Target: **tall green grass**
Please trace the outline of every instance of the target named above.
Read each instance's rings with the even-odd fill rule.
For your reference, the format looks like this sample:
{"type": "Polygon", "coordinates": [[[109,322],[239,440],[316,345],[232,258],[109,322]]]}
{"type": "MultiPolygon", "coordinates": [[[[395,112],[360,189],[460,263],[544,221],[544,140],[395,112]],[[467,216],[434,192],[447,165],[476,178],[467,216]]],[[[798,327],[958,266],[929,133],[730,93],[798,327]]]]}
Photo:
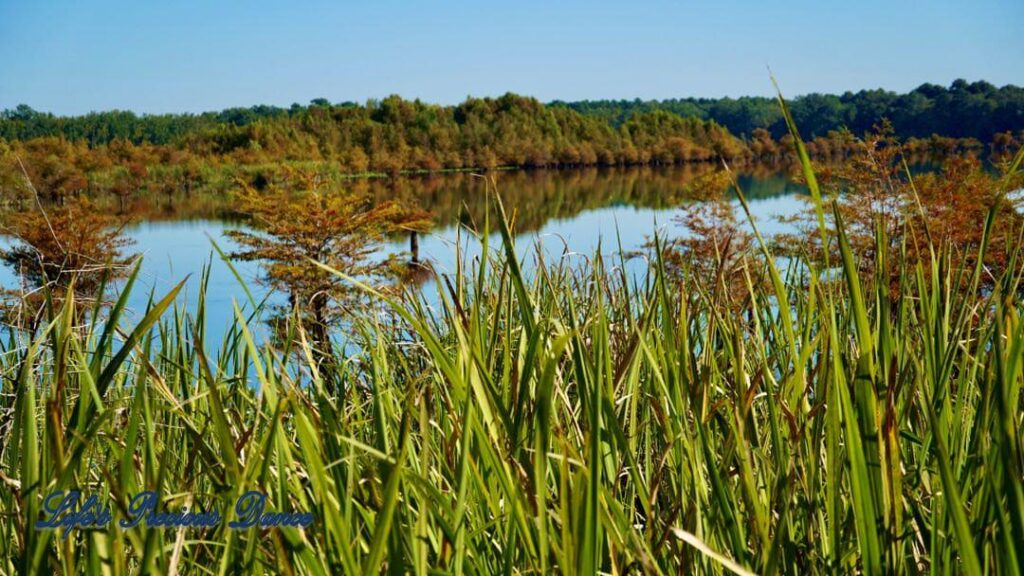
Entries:
{"type": "Polygon", "coordinates": [[[541,261],[534,274],[524,275],[507,218],[499,220],[500,247],[480,236],[484,256],[436,282],[437,297],[394,300],[363,286],[389,313],[355,319],[350,356],[325,366],[341,387],[327,386],[311,343],[298,325],[273,348],[253,337],[255,301],[236,304],[236,322],[217,346],[205,340],[204,301],[190,312],[176,305],[177,288],[154,302],[136,326],[125,326],[122,315],[134,277],[103,321],[80,327],[74,301],[52,307],[45,327],[29,337],[10,335],[0,352],[3,380],[0,419],[0,573],[225,574],[247,573],[580,574],[823,574],[850,573],[1019,574],[1024,560],[1024,464],[1020,396],[1024,355],[1019,246],[1007,272],[993,278],[982,266],[963,270],[949,249],[935,245],[927,263],[877,261],[877,267],[901,266],[899,289],[862,277],[836,211],[836,234],[824,229],[828,208],[815,193],[822,238],[840,249],[840,271],[807,257],[777,269],[766,244],[746,258],[747,292],[739,300],[722,284],[667,276],[662,260],[654,258],[644,279],[628,278],[622,259],[606,263],[598,253],[586,267],[541,261]],[[237,497],[250,489],[265,492],[273,509],[314,511],[314,526],[260,531],[126,529],[61,533],[33,530],[45,493],[75,488],[109,498],[117,518],[139,490],[160,490],[167,508],[215,507],[228,516],[237,497]]]}

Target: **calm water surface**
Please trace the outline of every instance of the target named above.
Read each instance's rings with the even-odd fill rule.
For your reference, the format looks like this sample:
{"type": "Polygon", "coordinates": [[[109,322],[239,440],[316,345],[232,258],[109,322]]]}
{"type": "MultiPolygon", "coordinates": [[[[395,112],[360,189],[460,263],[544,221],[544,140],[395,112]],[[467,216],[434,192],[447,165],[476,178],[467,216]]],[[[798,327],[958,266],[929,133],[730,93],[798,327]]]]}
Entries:
{"type": "MultiPolygon", "coordinates": [[[[694,184],[712,167],[690,167],[500,173],[495,180],[507,211],[516,213],[519,251],[531,262],[534,246],[539,245],[548,259],[571,258],[582,262],[600,248],[609,261],[618,262],[617,243],[628,251],[639,250],[658,232],[670,237],[683,233],[674,219],[680,205],[692,201],[694,184]]],[[[246,224],[222,215],[230,213],[229,206],[219,210],[208,201],[182,203],[151,211],[126,230],[135,243],[131,249],[144,257],[139,281],[129,303],[137,319],[142,314],[151,290],[158,298],[188,276],[183,301],[193,310],[196,303],[201,273],[206,265],[210,270],[206,295],[208,336],[215,343],[233,318],[233,301],[245,306],[246,294],[226,263],[215,254],[211,240],[230,252],[233,244],[223,235],[226,230],[243,228],[246,224]],[[199,214],[189,210],[194,204],[204,207],[199,214]]],[[[487,181],[465,173],[425,178],[353,181],[353,186],[367,187],[374,196],[418,202],[438,216],[435,230],[420,237],[420,255],[442,273],[454,272],[459,227],[468,256],[480,253],[476,242],[467,242],[465,227],[481,226],[488,202],[487,181]]],[[[741,174],[739,180],[763,233],[769,234],[790,229],[777,220],[803,210],[802,188],[786,174],[764,169],[741,174]]],[[[237,261],[233,264],[258,300],[284,301],[283,295],[270,293],[257,282],[261,272],[259,263],[237,261]]],[[[9,268],[0,269],[0,284],[11,289],[19,283],[9,268]]],[[[408,250],[408,239],[401,238],[385,247],[390,253],[408,250]]],[[[644,268],[642,261],[633,260],[631,273],[639,274],[644,268]]]]}

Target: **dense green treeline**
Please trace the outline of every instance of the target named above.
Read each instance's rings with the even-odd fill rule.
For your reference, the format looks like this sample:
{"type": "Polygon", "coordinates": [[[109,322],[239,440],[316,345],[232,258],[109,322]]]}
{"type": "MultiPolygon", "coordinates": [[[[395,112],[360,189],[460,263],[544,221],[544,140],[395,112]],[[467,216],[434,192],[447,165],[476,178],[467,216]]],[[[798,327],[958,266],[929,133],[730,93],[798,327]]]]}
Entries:
{"type": "MultiPolygon", "coordinates": [[[[992,141],[1004,132],[1016,133],[1024,129],[1024,88],[1013,85],[998,87],[984,81],[968,82],[958,78],[948,88],[933,84],[924,84],[905,94],[878,89],[847,92],[841,95],[810,94],[795,98],[790,103],[793,115],[806,137],[826,136],[830,131],[845,127],[858,136],[869,131],[884,118],[892,123],[897,135],[902,138],[927,138],[934,134],[956,138],[974,138],[986,143],[992,141]]],[[[713,120],[729,129],[733,134],[751,136],[757,128],[767,129],[776,140],[786,134],[786,126],[775,99],[767,97],[742,97],[737,99],[727,98],[688,98],[661,100],[603,100],[553,103],[617,124],[624,122],[635,113],[661,110],[687,117],[713,120]]]]}
{"type": "Polygon", "coordinates": [[[206,117],[190,117],[196,124],[209,123],[205,128],[182,133],[169,144],[135,143],[131,138],[116,138],[106,143],[62,135],[0,141],[0,190],[19,187],[22,165],[39,191],[53,199],[77,193],[110,191],[123,198],[139,190],[154,192],[192,191],[210,180],[211,173],[226,167],[316,163],[332,173],[349,174],[421,172],[510,167],[597,166],[652,164],[660,165],[750,157],[749,147],[716,123],[659,111],[637,114],[617,126],[566,108],[547,106],[532,98],[509,94],[499,98],[469,99],[455,108],[392,97],[365,106],[317,104],[288,115],[240,118],[239,123],[214,123],[206,117]]]}
{"type": "Polygon", "coordinates": [[[0,113],[0,136],[8,141],[23,140],[45,137],[62,137],[75,141],[83,140],[94,146],[121,139],[136,143],[166,144],[174,142],[186,135],[213,129],[221,125],[241,126],[272,118],[288,117],[291,112],[307,109],[296,104],[292,110],[269,106],[255,106],[248,108],[232,108],[217,112],[208,112],[200,114],[168,114],[138,115],[129,111],[116,110],[104,112],[94,112],[78,116],[58,116],[51,113],[37,111],[24,104],[0,113]]]}
{"type": "MultiPolygon", "coordinates": [[[[405,128],[426,130],[438,121],[461,122],[489,107],[498,114],[515,108],[532,116],[536,109],[567,108],[599,119],[613,129],[628,123],[637,113],[666,112],[686,118],[712,120],[737,135],[753,138],[756,128],[767,129],[776,140],[787,132],[774,98],[763,97],[687,98],[660,100],[600,100],[573,102],[554,101],[546,107],[529,98],[509,94],[497,99],[469,99],[457,106],[431,106],[418,101],[406,102],[394,96],[360,105],[349,102],[334,104],[320,97],[306,106],[295,104],[288,108],[263,105],[196,114],[137,115],[127,111],[98,112],[68,117],[39,112],[24,104],[0,113],[0,137],[9,141],[61,135],[72,141],[84,140],[93,146],[121,139],[134,143],[169,144],[219,133],[246,134],[238,128],[259,124],[285,123],[299,128],[322,120],[325,115],[336,120],[369,119],[375,120],[394,119],[395,108],[412,107],[416,125],[405,128]]],[[[985,81],[968,82],[960,78],[947,87],[926,83],[905,94],[877,89],[839,95],[809,94],[792,100],[793,114],[808,137],[823,137],[843,127],[858,135],[870,130],[884,118],[890,120],[900,138],[928,138],[934,134],[956,138],[974,138],[984,142],[992,141],[999,133],[1024,131],[1024,88],[1012,85],[997,87],[985,81]]],[[[589,124],[589,120],[573,119],[577,123],[589,124]]],[[[551,128],[542,122],[536,129],[551,128]]],[[[557,110],[554,117],[567,119],[557,110]]],[[[408,120],[407,110],[399,113],[408,120]]]]}
{"type": "Polygon", "coordinates": [[[361,106],[348,103],[333,106],[321,98],[306,106],[295,105],[289,110],[265,106],[203,114],[141,116],[119,111],[64,118],[34,111],[25,106],[4,113],[0,122],[0,137],[10,141],[30,141],[51,136],[88,144],[91,148],[127,142],[136,145],[168,145],[203,156],[235,156],[243,162],[277,159],[339,161],[355,172],[475,167],[666,163],[742,155],[743,144],[715,123],[658,111],[637,114],[613,126],[604,120],[561,107],[546,106],[535,99],[508,94],[498,98],[471,98],[456,106],[433,105],[393,96],[361,106]]]}
{"type": "MultiPolygon", "coordinates": [[[[308,106],[296,105],[288,109],[265,106],[201,114],[138,116],[128,112],[110,112],[63,118],[22,107],[0,114],[0,192],[20,186],[22,165],[42,194],[54,198],[82,192],[112,192],[123,200],[136,191],[189,193],[211,181],[212,173],[227,167],[316,162],[339,174],[390,174],[469,169],[644,165],[665,165],[725,159],[737,164],[750,160],[778,160],[787,158],[787,136],[778,133],[781,121],[771,99],[758,98],[648,102],[589,102],[547,105],[533,98],[509,94],[496,98],[470,98],[456,106],[441,106],[393,96],[361,105],[316,99],[308,106]]],[[[808,138],[808,153],[819,158],[843,157],[855,152],[854,139],[883,118],[889,119],[907,154],[943,156],[954,152],[986,153],[1004,156],[1024,141],[1024,90],[958,81],[949,90],[927,84],[904,96],[878,91],[839,96],[810,95],[795,100],[792,107],[808,138]]]]}
{"type": "Polygon", "coordinates": [[[455,107],[432,105],[393,96],[366,106],[315,106],[288,118],[274,118],[241,126],[221,126],[213,131],[194,134],[185,139],[182,146],[200,155],[232,155],[244,162],[278,159],[338,161],[352,172],[455,169],[472,167],[668,163],[743,155],[744,144],[714,122],[683,118],[661,111],[636,115],[618,126],[563,108],[546,106],[534,99],[508,94],[496,99],[470,99],[455,107]]]}

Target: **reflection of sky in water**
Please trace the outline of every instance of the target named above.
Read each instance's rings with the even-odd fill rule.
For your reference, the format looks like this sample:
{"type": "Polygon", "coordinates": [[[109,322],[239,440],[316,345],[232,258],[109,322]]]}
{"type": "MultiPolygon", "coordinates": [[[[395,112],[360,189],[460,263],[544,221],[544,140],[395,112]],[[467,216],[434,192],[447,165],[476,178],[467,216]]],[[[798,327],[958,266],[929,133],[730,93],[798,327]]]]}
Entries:
{"type": "MultiPolygon", "coordinates": [[[[239,225],[210,220],[144,222],[126,230],[136,243],[129,250],[142,254],[144,258],[139,280],[129,302],[131,313],[128,323],[140,318],[151,292],[159,299],[178,282],[190,275],[184,294],[179,300],[193,311],[197,303],[201,272],[209,263],[210,271],[207,293],[207,345],[217,350],[223,333],[234,319],[233,300],[246,309],[246,296],[227,265],[216,255],[210,242],[212,237],[225,252],[232,250],[232,243],[224,236],[224,232],[239,225]]],[[[537,230],[522,234],[517,240],[517,251],[526,257],[527,271],[534,261],[535,244],[539,243],[548,263],[554,263],[568,250],[569,265],[579,265],[588,261],[600,244],[608,268],[618,265],[618,242],[626,252],[641,250],[657,229],[667,236],[678,236],[682,231],[673,219],[677,212],[673,209],[638,208],[617,202],[609,206],[585,210],[572,217],[548,220],[537,230]]],[[[749,203],[763,234],[768,235],[790,230],[790,226],[779,223],[776,217],[793,215],[803,210],[804,202],[792,194],[751,199],[749,203]]],[[[456,228],[449,227],[421,236],[420,256],[431,261],[439,273],[454,273],[456,228]]],[[[260,264],[252,262],[234,262],[235,267],[258,300],[267,295],[266,290],[255,281],[260,276],[260,264]]],[[[466,262],[479,255],[480,247],[464,229],[462,239],[466,262]]],[[[0,271],[0,285],[12,289],[19,284],[10,268],[2,267],[0,271]]],[[[644,270],[643,260],[636,259],[627,264],[628,273],[636,275],[644,270]]],[[[387,246],[388,251],[405,251],[409,247],[405,238],[387,246]]],[[[500,249],[500,236],[493,234],[490,241],[492,249],[500,249]]],[[[284,295],[271,295],[271,302],[284,302],[284,295]]],[[[743,217],[738,202],[733,202],[739,219],[743,217]]]]}
{"type": "MultiPolygon", "coordinates": [[[[177,302],[187,305],[190,312],[194,312],[197,304],[202,271],[210,263],[210,272],[206,295],[207,337],[216,349],[224,331],[234,316],[232,300],[238,301],[240,307],[246,304],[246,296],[227,265],[216,254],[207,235],[213,238],[223,250],[230,251],[231,242],[224,236],[224,231],[238,226],[210,220],[146,222],[127,228],[126,232],[135,242],[125,250],[143,256],[142,266],[135,286],[129,300],[126,322],[127,326],[141,318],[151,294],[157,301],[179,282],[189,277],[177,302]]],[[[259,264],[252,262],[232,262],[242,277],[254,284],[260,273],[259,264]]],[[[0,287],[13,288],[18,287],[18,279],[10,267],[0,267],[0,287]]],[[[266,293],[258,287],[251,286],[257,299],[266,293]]],[[[6,239],[3,244],[10,245],[6,239]]]]}
{"type": "MultiPolygon", "coordinates": [[[[665,237],[677,237],[685,232],[673,219],[679,211],[673,209],[636,208],[629,206],[612,206],[582,212],[571,218],[549,220],[538,230],[520,235],[517,239],[517,251],[529,263],[534,261],[535,245],[539,243],[548,263],[554,263],[568,249],[568,257],[578,261],[591,258],[600,245],[607,266],[618,264],[618,243],[627,252],[640,251],[657,231],[665,237]]],[[[804,202],[795,195],[747,200],[763,235],[767,236],[792,230],[792,226],[779,222],[778,217],[792,216],[804,210],[804,202]]],[[[456,267],[455,256],[456,229],[447,228],[422,236],[420,242],[421,255],[431,261],[439,273],[453,273],[456,267]]],[[[468,232],[462,231],[464,257],[473,258],[479,256],[480,250],[478,243],[468,241],[468,232]]],[[[493,248],[500,248],[500,237],[497,233],[491,235],[489,242],[493,248]]],[[[405,241],[390,245],[392,251],[407,250],[405,241]]],[[[735,211],[742,224],[743,213],[738,201],[733,201],[735,211]]],[[[634,272],[644,269],[642,263],[638,262],[634,272]]]]}

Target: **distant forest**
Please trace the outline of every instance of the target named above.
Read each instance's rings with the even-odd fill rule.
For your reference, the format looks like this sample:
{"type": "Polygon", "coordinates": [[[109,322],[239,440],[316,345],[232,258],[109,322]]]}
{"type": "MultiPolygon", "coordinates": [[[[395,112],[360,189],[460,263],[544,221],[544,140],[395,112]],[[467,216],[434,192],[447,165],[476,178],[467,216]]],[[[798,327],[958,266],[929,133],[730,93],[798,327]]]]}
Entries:
{"type": "MultiPolygon", "coordinates": [[[[924,84],[905,94],[878,89],[847,92],[841,95],[810,94],[794,98],[790,103],[791,111],[804,138],[824,137],[831,131],[843,128],[858,136],[872,130],[883,118],[889,120],[899,138],[927,138],[934,135],[956,138],[972,138],[989,143],[996,134],[1008,131],[1014,133],[1024,130],[1024,88],[1013,85],[997,87],[986,81],[969,82],[959,78],[947,88],[934,84],[924,84]]],[[[564,106],[590,116],[596,116],[614,124],[623,122],[635,113],[661,110],[687,117],[711,120],[727,128],[735,135],[750,137],[757,128],[766,129],[776,140],[788,132],[776,99],[764,97],[742,97],[737,99],[727,98],[693,98],[658,100],[599,100],[575,102],[552,102],[557,106],[564,106]]]]}
{"type": "MultiPolygon", "coordinates": [[[[200,181],[225,180],[213,172],[239,167],[314,162],[338,174],[396,174],[404,172],[513,167],[546,167],[678,164],[723,159],[740,161],[785,159],[791,150],[776,100],[769,98],[597,101],[545,104],[533,98],[509,94],[496,98],[469,98],[456,106],[440,106],[394,96],[361,104],[331,102],[321,99],[288,108],[260,106],[197,114],[140,115],[116,110],[63,118],[22,106],[0,113],[0,191],[17,185],[22,163],[40,190],[55,198],[86,191],[109,190],[123,196],[137,190],[191,190],[200,181]]],[[[811,154],[817,157],[846,156],[858,149],[854,140],[886,119],[908,153],[941,155],[966,151],[1004,155],[1024,143],[1024,88],[958,80],[948,88],[927,84],[903,95],[877,90],[837,96],[812,94],[792,99],[790,107],[811,154]]]]}
{"type": "MultiPolygon", "coordinates": [[[[83,140],[93,146],[121,139],[134,143],[171,144],[192,136],[215,134],[227,128],[291,120],[298,128],[328,116],[340,121],[359,119],[386,123],[395,112],[412,113],[410,129],[431,129],[431,124],[464,120],[479,112],[483,102],[496,102],[504,111],[518,105],[530,114],[538,106],[535,100],[510,94],[496,100],[471,98],[457,106],[433,106],[416,101],[406,102],[395,96],[382,100],[371,100],[364,105],[348,102],[334,104],[321,97],[306,105],[294,104],[288,108],[263,105],[196,114],[173,114],[139,115],[126,111],[95,112],[79,116],[58,116],[23,105],[0,113],[0,138],[12,141],[59,135],[74,141],[83,140]]],[[[989,143],[997,133],[1024,131],[1024,88],[1013,85],[997,87],[986,81],[968,82],[959,78],[948,87],[926,83],[905,94],[878,89],[840,94],[808,94],[791,99],[791,110],[804,138],[814,139],[843,128],[858,136],[873,129],[883,118],[889,120],[898,138],[927,138],[933,135],[955,138],[972,138],[989,143]]],[[[757,129],[766,129],[775,140],[785,136],[786,130],[776,99],[767,97],[657,99],[653,100],[589,100],[577,102],[551,101],[548,108],[567,108],[614,128],[627,124],[637,113],[666,112],[685,118],[711,121],[728,129],[733,134],[749,140],[757,129]]]]}

